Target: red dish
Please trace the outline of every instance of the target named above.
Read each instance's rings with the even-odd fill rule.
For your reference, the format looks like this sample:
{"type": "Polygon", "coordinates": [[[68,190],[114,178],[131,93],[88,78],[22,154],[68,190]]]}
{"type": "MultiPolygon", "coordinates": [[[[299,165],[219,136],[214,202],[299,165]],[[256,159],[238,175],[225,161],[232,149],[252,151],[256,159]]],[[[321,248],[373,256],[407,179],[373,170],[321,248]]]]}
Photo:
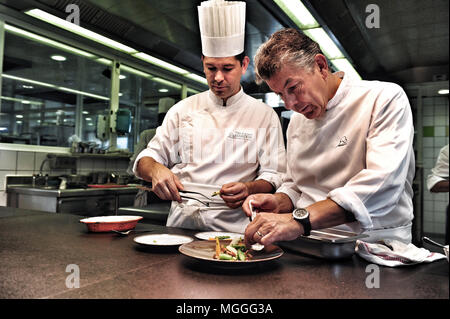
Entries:
{"type": "Polygon", "coordinates": [[[94,232],[108,232],[113,230],[122,231],[133,229],[136,227],[137,222],[144,218],[141,216],[127,216],[129,215],[120,216],[114,215],[116,216],[100,216],[81,219],[80,222],[86,224],[89,231],[94,232]]]}

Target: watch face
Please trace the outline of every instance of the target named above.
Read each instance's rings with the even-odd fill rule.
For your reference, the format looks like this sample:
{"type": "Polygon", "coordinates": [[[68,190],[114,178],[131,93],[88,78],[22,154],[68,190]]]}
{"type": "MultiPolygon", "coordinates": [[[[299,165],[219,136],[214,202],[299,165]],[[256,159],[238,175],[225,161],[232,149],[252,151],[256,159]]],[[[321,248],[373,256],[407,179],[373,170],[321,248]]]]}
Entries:
{"type": "Polygon", "coordinates": [[[307,210],[302,208],[298,209],[297,208],[294,212],[294,214],[295,218],[302,219],[306,218],[308,215],[309,214],[307,210]]]}

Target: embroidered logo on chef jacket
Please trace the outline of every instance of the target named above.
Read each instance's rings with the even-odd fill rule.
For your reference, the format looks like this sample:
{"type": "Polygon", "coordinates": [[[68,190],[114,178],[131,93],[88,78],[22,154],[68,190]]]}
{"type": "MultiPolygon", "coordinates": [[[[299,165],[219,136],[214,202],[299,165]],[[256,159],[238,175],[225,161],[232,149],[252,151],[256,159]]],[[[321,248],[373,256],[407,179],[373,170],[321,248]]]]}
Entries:
{"type": "Polygon", "coordinates": [[[248,132],[235,130],[228,134],[228,138],[234,139],[245,140],[247,141],[252,140],[254,135],[253,132],[247,131],[248,132]]]}
{"type": "Polygon", "coordinates": [[[335,147],[339,147],[347,145],[347,143],[348,141],[346,136],[343,136],[340,140],[338,145],[335,147]]]}

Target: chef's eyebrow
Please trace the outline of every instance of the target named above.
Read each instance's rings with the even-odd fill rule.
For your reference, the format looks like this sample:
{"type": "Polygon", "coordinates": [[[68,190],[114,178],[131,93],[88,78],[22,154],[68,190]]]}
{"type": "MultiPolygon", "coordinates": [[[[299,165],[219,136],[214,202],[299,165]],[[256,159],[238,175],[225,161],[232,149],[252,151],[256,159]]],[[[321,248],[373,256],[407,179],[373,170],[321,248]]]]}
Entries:
{"type": "Polygon", "coordinates": [[[284,88],[286,88],[289,84],[289,83],[293,81],[291,80],[293,79],[289,78],[285,81],[285,83],[283,87],[284,88]]]}

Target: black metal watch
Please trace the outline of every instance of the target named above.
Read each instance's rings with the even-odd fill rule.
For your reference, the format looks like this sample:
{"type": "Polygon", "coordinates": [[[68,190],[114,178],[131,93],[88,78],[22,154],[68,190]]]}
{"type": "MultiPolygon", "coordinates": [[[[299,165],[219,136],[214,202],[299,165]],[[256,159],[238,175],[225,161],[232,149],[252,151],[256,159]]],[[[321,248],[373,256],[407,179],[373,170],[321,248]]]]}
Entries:
{"type": "Polygon", "coordinates": [[[303,226],[304,232],[303,236],[309,236],[310,234],[311,229],[310,216],[309,212],[304,208],[298,208],[294,210],[292,214],[294,219],[298,222],[303,226]]]}

